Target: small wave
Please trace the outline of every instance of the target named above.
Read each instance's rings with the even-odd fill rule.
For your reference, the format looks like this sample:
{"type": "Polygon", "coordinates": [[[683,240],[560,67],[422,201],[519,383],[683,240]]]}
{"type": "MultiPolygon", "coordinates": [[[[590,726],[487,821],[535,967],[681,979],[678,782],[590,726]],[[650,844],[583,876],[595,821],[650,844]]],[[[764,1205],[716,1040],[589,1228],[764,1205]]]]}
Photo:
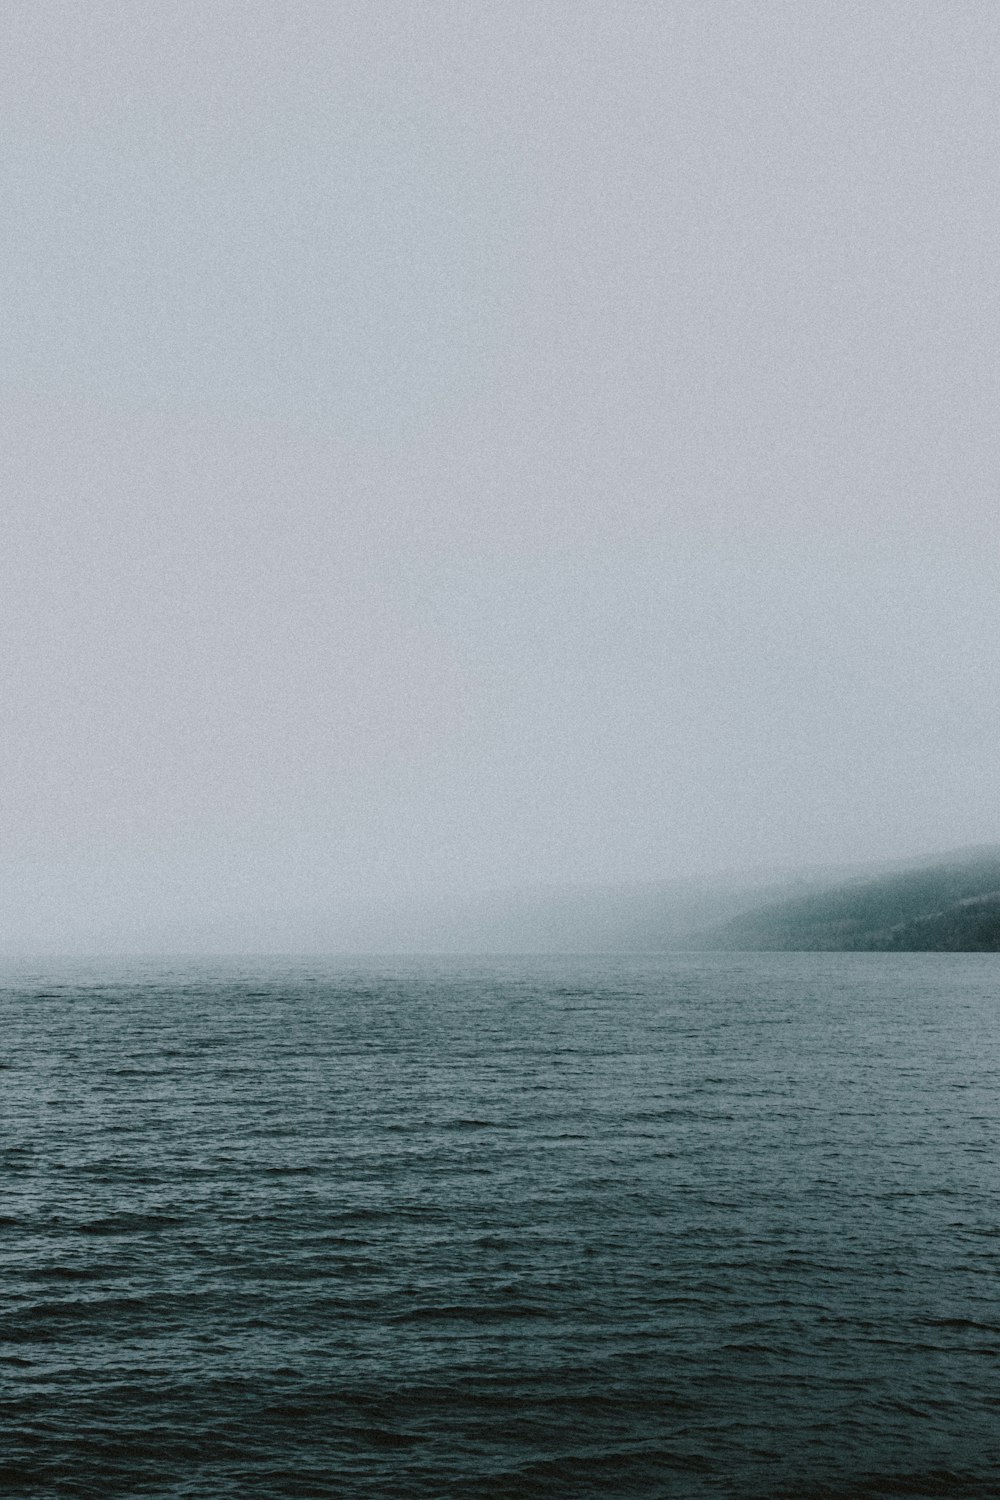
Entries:
{"type": "Polygon", "coordinates": [[[42,1282],[51,1280],[60,1281],[88,1281],[106,1278],[108,1270],[102,1266],[87,1267],[63,1265],[55,1265],[33,1269],[25,1273],[25,1280],[42,1282]]]}
{"type": "Polygon", "coordinates": [[[951,1329],[963,1329],[994,1334],[1000,1333],[1000,1326],[995,1323],[960,1317],[950,1317],[938,1318],[928,1317],[917,1320],[922,1326],[951,1329]]]}
{"type": "Polygon", "coordinates": [[[363,1445],[384,1449],[400,1449],[414,1447],[426,1441],[423,1436],[383,1427],[368,1427],[345,1431],[345,1436],[363,1445]]]}
{"type": "Polygon", "coordinates": [[[995,1490],[985,1490],[976,1476],[953,1469],[941,1468],[910,1472],[869,1472],[845,1482],[791,1487],[783,1485],[760,1495],[759,1500],[884,1500],[945,1500],[954,1497],[993,1497],[995,1490]]]}
{"type": "Polygon", "coordinates": [[[523,1319],[546,1319],[553,1315],[545,1309],[528,1303],[513,1303],[509,1305],[482,1305],[452,1304],[418,1307],[390,1316],[389,1322],[398,1324],[413,1323],[454,1322],[492,1323],[523,1319]]]}
{"type": "Polygon", "coordinates": [[[593,1454],[584,1452],[544,1460],[524,1466],[508,1477],[529,1483],[537,1481],[588,1484],[604,1475],[608,1483],[626,1483],[637,1472],[649,1479],[663,1470],[710,1475],[718,1469],[716,1463],[704,1453],[667,1448],[638,1448],[593,1454]]]}
{"type": "Polygon", "coordinates": [[[149,1213],[123,1213],[80,1222],[73,1226],[77,1233],[97,1236],[155,1232],[182,1226],[186,1222],[184,1218],[172,1215],[149,1213]]]}

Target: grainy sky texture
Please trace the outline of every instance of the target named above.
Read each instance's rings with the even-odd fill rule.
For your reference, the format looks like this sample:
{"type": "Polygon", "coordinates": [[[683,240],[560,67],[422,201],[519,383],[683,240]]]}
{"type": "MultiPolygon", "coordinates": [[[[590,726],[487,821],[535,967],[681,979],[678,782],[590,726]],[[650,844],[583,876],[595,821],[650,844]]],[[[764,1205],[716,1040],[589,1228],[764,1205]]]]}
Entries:
{"type": "Polygon", "coordinates": [[[998,350],[1000,346],[1000,11],[992,1],[488,3],[6,0],[0,22],[2,266],[2,860],[4,941],[15,946],[140,942],[163,929],[197,942],[198,922],[241,910],[330,909],[522,882],[639,879],[741,866],[872,859],[1000,838],[1000,638],[998,350]]]}

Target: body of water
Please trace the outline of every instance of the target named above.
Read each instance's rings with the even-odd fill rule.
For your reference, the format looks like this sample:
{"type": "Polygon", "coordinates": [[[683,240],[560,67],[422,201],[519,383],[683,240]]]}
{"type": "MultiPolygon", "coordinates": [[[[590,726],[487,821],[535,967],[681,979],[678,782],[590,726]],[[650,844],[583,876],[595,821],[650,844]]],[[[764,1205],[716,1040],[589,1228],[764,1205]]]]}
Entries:
{"type": "Polygon", "coordinates": [[[643,1497],[997,1496],[1000,1482],[1000,966],[991,956],[786,954],[591,958],[9,962],[0,979],[0,1493],[7,1497],[443,1497],[643,1497]]]}

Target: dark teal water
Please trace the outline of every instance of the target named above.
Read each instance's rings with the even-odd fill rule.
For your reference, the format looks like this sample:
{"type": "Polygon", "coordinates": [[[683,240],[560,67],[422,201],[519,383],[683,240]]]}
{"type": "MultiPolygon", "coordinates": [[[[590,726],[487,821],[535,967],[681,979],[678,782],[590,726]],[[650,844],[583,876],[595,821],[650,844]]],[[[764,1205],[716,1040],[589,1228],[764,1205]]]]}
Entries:
{"type": "Polygon", "coordinates": [[[567,1497],[998,1496],[1000,1488],[1000,966],[981,955],[702,955],[658,958],[8,965],[0,998],[0,1277],[0,1493],[7,1497],[567,1497]]]}

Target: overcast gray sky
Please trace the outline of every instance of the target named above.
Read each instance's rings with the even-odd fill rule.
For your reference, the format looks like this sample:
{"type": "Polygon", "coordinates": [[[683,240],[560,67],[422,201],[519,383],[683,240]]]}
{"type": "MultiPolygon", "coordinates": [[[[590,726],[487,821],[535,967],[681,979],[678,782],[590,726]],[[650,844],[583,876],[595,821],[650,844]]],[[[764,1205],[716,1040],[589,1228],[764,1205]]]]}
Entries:
{"type": "Polygon", "coordinates": [[[524,882],[641,879],[745,866],[890,857],[1000,838],[999,456],[1000,11],[992,0],[503,2],[6,0],[0,21],[3,222],[0,856],[8,943],[82,943],[239,909],[339,906],[524,882]]]}

